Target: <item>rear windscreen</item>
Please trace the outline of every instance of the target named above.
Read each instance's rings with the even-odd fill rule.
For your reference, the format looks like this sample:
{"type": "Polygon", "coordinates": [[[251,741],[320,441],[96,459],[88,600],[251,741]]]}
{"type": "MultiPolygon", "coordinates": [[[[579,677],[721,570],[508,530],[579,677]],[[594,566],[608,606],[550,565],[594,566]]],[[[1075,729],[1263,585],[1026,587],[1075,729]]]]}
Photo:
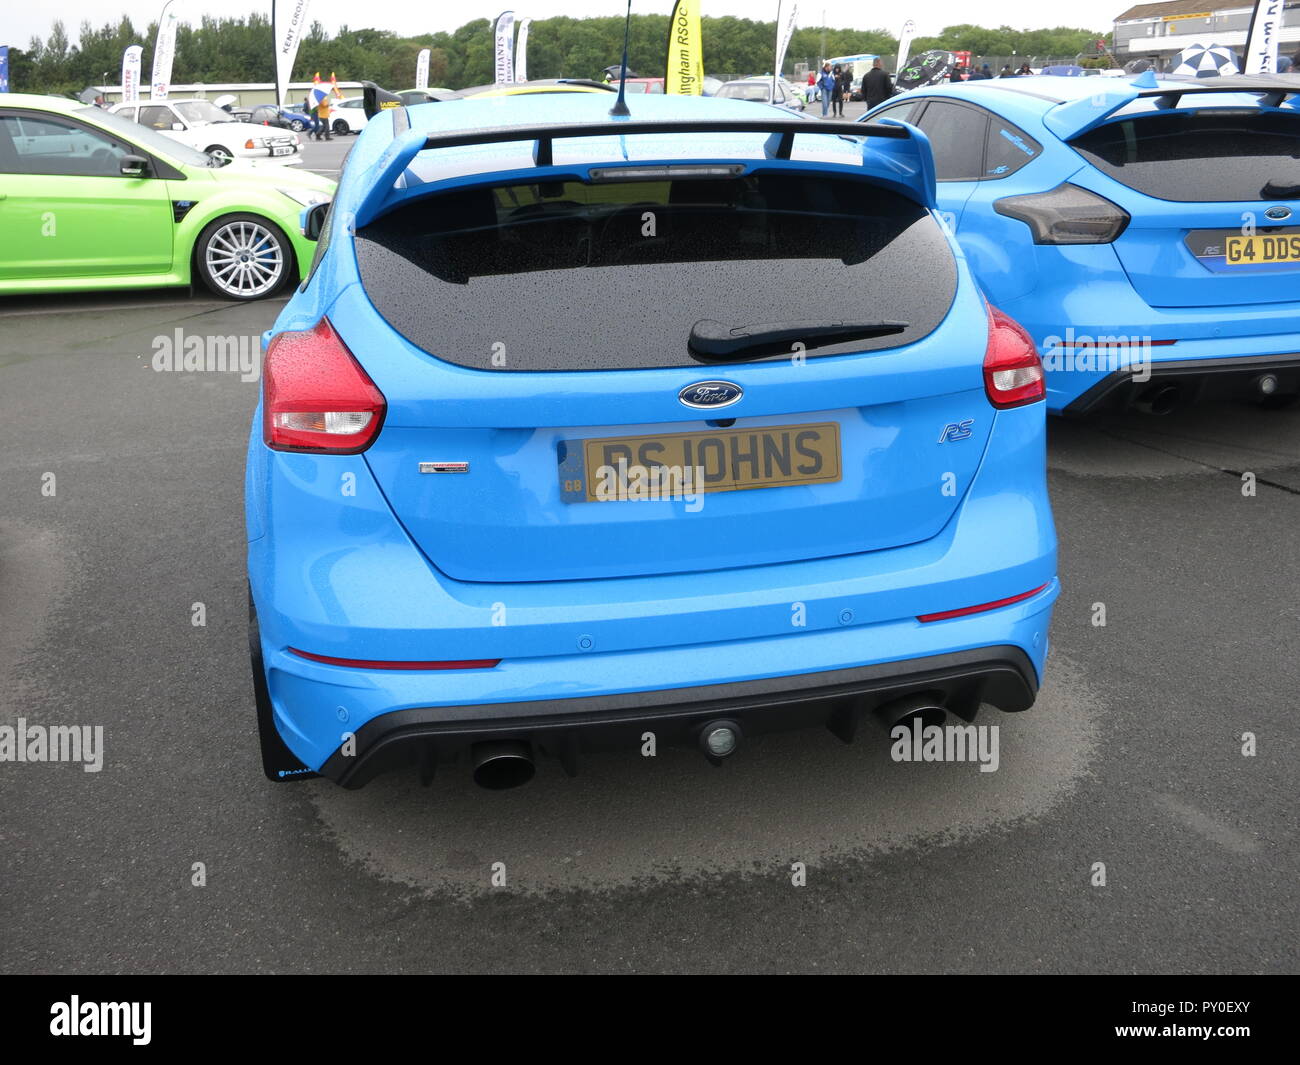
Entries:
{"type": "Polygon", "coordinates": [[[1245,201],[1300,198],[1300,116],[1249,110],[1186,112],[1140,116],[1101,126],[1073,140],[1072,147],[1109,176],[1135,190],[1160,199],[1185,202],[1245,201]]]}
{"type": "MultiPolygon", "coordinates": [[[[433,195],[401,207],[356,232],[356,249],[363,283],[374,306],[402,335],[437,357],[471,367],[517,370],[588,370],[700,365],[687,343],[693,324],[708,319],[733,328],[773,323],[889,320],[904,327],[879,337],[807,346],[808,357],[894,347],[925,337],[945,317],[955,292],[956,268],[948,244],[930,215],[913,201],[864,181],[813,174],[770,174],[739,176],[484,186],[433,195]]],[[[789,357],[789,349],[750,356],[745,359],[789,357]]]]}

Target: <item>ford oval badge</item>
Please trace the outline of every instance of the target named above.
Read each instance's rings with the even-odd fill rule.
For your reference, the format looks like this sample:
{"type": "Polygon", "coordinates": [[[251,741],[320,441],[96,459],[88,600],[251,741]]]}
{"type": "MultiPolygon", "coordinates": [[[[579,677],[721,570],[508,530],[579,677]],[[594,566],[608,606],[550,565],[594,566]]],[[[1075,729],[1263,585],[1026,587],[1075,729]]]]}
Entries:
{"type": "Polygon", "coordinates": [[[1278,221],[1282,221],[1290,218],[1292,214],[1292,210],[1288,207],[1284,206],[1272,206],[1264,212],[1266,217],[1271,220],[1278,221]]]}
{"type": "Polygon", "coordinates": [[[685,406],[697,409],[714,409],[730,405],[738,401],[743,395],[742,387],[733,383],[724,381],[705,381],[688,385],[679,391],[678,398],[685,406]]]}

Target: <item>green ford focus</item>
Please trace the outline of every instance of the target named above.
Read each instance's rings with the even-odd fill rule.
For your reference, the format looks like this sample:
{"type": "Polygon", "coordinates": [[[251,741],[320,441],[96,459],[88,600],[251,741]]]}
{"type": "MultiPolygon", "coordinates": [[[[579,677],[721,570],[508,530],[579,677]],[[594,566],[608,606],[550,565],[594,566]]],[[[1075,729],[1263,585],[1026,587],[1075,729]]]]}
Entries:
{"type": "Polygon", "coordinates": [[[299,220],[303,208],[331,200],[336,183],[320,176],[269,163],[218,160],[117,115],[70,100],[35,95],[3,94],[0,105],[0,295],[190,285],[197,279],[220,296],[243,301],[265,297],[305,275],[316,245],[302,236],[299,220]]]}

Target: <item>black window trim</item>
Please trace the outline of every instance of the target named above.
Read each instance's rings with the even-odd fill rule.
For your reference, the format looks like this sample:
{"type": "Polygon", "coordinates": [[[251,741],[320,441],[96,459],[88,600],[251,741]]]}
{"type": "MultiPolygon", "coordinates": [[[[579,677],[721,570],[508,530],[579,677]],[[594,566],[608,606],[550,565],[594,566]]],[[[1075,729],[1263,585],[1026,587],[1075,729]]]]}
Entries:
{"type": "MultiPolygon", "coordinates": [[[[134,152],[150,162],[150,172],[144,177],[149,180],[186,180],[186,176],[172,165],[136,143],[125,139],[114,131],[110,131],[86,122],[74,115],[55,111],[47,111],[37,108],[12,105],[0,105],[0,118],[11,116],[22,118],[29,115],[34,118],[61,119],[91,134],[118,140],[130,145],[134,152]]],[[[20,176],[84,177],[88,175],[28,175],[14,174],[20,176]]],[[[125,175],[92,175],[125,180],[125,175]]]]}
{"type": "MultiPolygon", "coordinates": [[[[959,100],[949,96],[926,96],[918,100],[916,113],[903,121],[920,128],[920,121],[932,102],[948,103],[980,113],[987,119],[981,157],[980,176],[971,178],[940,178],[936,170],[936,183],[996,181],[1004,180],[1020,172],[1028,164],[1041,156],[1043,144],[1016,124],[984,106],[965,100],[959,100]],[[991,175],[983,172],[987,169],[989,125],[995,119],[1032,143],[1038,146],[1040,154],[1016,169],[1000,175],[991,175]]],[[[877,117],[887,117],[887,108],[877,113],[877,117]]]]}

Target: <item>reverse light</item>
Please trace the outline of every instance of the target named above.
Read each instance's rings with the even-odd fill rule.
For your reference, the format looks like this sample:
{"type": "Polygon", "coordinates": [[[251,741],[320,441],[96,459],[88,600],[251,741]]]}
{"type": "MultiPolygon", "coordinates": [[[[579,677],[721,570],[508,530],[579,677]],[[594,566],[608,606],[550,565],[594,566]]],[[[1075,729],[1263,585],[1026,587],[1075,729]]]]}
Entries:
{"type": "Polygon", "coordinates": [[[922,622],[933,622],[971,615],[996,609],[1014,604],[1029,599],[1043,591],[1049,585],[1045,584],[1032,590],[1013,596],[978,605],[923,615],[918,616],[918,620],[922,622]]]}
{"type": "Polygon", "coordinates": [[[983,365],[986,393],[993,406],[1000,409],[1014,408],[1041,400],[1045,397],[1044,369],[1033,340],[1019,324],[995,307],[987,306],[989,323],[987,346],[983,365]]]}
{"type": "Polygon", "coordinates": [[[319,663],[356,668],[417,671],[428,670],[489,669],[498,665],[500,660],[387,661],[381,660],[358,660],[320,655],[289,647],[290,652],[300,657],[319,663]]]}
{"type": "Polygon", "coordinates": [[[1120,236],[1130,221],[1130,215],[1117,205],[1095,193],[1068,183],[1064,183],[1047,192],[1007,197],[994,201],[993,206],[997,213],[1025,222],[1031,229],[1035,244],[1058,245],[1098,244],[1110,243],[1120,236]]]}
{"type": "Polygon", "coordinates": [[[377,436],[386,411],[386,400],[324,317],[312,330],[279,333],[272,341],[267,352],[263,375],[263,412],[264,442],[274,450],[350,454],[365,450],[377,436]]]}

